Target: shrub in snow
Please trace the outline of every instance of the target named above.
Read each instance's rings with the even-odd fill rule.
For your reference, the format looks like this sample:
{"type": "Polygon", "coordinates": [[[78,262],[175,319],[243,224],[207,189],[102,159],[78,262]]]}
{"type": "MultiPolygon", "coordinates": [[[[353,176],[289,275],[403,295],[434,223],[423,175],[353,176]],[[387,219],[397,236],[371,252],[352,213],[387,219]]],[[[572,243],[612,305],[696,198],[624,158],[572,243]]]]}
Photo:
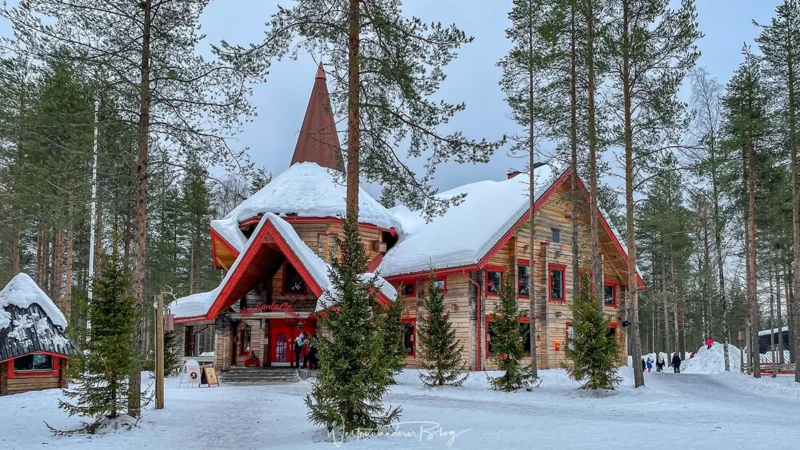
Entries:
{"type": "Polygon", "coordinates": [[[132,341],[135,325],[135,307],[136,299],[130,294],[130,272],[121,262],[118,254],[115,250],[110,260],[103,269],[101,278],[93,283],[94,298],[88,306],[88,315],[91,322],[90,339],[86,346],[86,353],[72,361],[81,368],[75,388],[63,390],[67,400],[59,400],[59,407],[67,412],[70,416],[77,415],[92,419],[90,423],[84,423],[84,431],[94,434],[107,419],[117,419],[128,403],[128,377],[133,356],[132,341]]]}
{"type": "Polygon", "coordinates": [[[510,276],[505,279],[499,293],[499,309],[491,314],[493,330],[491,338],[492,347],[497,356],[496,360],[498,369],[504,372],[501,377],[490,377],[492,389],[510,392],[529,387],[534,378],[530,366],[521,364],[525,354],[523,342],[523,336],[520,324],[522,316],[518,308],[516,290],[510,276]]]}
{"type": "Polygon", "coordinates": [[[579,295],[573,300],[572,309],[572,323],[574,334],[565,351],[572,364],[565,366],[570,377],[579,382],[583,382],[582,389],[612,389],[622,380],[618,375],[615,361],[616,355],[616,347],[614,337],[608,333],[609,322],[604,319],[602,311],[598,306],[598,300],[591,292],[591,284],[588,275],[583,274],[581,278],[581,287],[579,295]]]}
{"type": "Polygon", "coordinates": [[[424,384],[431,387],[448,385],[459,386],[465,381],[468,375],[463,373],[466,364],[461,360],[461,354],[463,347],[456,337],[456,333],[449,322],[444,305],[444,295],[436,280],[437,279],[432,269],[429,278],[428,294],[424,301],[424,308],[427,315],[418,317],[417,335],[418,339],[418,360],[425,371],[418,374],[424,384]]]}
{"type": "Polygon", "coordinates": [[[326,312],[319,315],[319,323],[329,334],[330,338],[316,336],[320,366],[320,370],[310,392],[305,399],[311,422],[323,426],[329,431],[336,430],[344,436],[360,431],[375,430],[388,425],[399,418],[401,411],[399,407],[385,411],[381,400],[393,380],[394,372],[387,366],[387,359],[384,355],[384,341],[383,330],[376,315],[375,304],[378,293],[376,286],[377,277],[361,277],[367,268],[368,260],[359,236],[357,219],[349,216],[344,223],[343,240],[336,240],[342,255],[341,260],[333,257],[329,274],[333,289],[325,293],[326,312]]]}

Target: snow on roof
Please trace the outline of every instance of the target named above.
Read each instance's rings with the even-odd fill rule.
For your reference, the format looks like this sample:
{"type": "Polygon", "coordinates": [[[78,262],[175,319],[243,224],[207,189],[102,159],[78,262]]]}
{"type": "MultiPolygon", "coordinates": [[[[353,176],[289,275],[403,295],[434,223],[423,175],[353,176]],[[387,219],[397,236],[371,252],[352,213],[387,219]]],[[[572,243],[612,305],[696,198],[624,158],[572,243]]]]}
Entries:
{"type": "MultiPolygon", "coordinates": [[[[759,331],[758,335],[760,336],[764,336],[772,334],[777,334],[779,333],[779,329],[776,328],[772,330],[765,330],[759,331]]],[[[788,331],[788,326],[786,326],[781,328],[780,327],[780,332],[784,332],[788,331]]]]}
{"type": "MultiPolygon", "coordinates": [[[[276,177],[267,185],[235,208],[222,219],[212,221],[211,227],[240,252],[244,246],[244,238],[238,230],[238,222],[266,213],[272,213],[279,216],[294,215],[302,217],[344,217],[346,210],[346,187],[339,178],[340,174],[311,162],[296,163],[276,177]]],[[[388,210],[361,188],[359,188],[359,221],[383,228],[394,228],[399,234],[403,232],[401,222],[388,210]]]]}
{"type": "MultiPolygon", "coordinates": [[[[447,199],[459,194],[467,194],[462,203],[451,207],[441,216],[433,218],[429,224],[402,205],[393,209],[403,223],[406,236],[386,254],[378,270],[384,277],[421,272],[431,268],[440,269],[476,264],[529,209],[528,188],[528,173],[522,173],[512,178],[500,181],[487,180],[469,184],[438,194],[440,198],[447,199]]],[[[554,172],[548,165],[536,169],[536,179],[535,200],[540,199],[543,193],[552,185],[554,172]]]]}
{"type": "MultiPolygon", "coordinates": [[[[171,313],[177,318],[182,318],[202,316],[207,313],[223,288],[227,283],[243,258],[247,248],[254,244],[255,238],[266,223],[271,223],[287,244],[303,266],[324,292],[333,292],[333,286],[328,275],[330,265],[313,252],[302,240],[290,224],[275,214],[267,212],[262,217],[251,236],[219,286],[212,291],[190,295],[175,300],[170,306],[171,313]]],[[[392,301],[397,298],[397,293],[393,286],[382,278],[378,277],[375,285],[392,301]]],[[[326,309],[324,302],[318,301],[316,311],[326,309]]],[[[362,279],[371,278],[375,274],[363,274],[362,279]]]]}
{"type": "Polygon", "coordinates": [[[0,330],[9,326],[11,321],[11,316],[5,311],[5,307],[9,305],[13,305],[19,308],[28,308],[33,304],[38,304],[54,325],[61,327],[62,330],[67,327],[67,322],[65,317],[52,301],[39,287],[30,276],[24,273],[18,273],[0,292],[0,330]]]}

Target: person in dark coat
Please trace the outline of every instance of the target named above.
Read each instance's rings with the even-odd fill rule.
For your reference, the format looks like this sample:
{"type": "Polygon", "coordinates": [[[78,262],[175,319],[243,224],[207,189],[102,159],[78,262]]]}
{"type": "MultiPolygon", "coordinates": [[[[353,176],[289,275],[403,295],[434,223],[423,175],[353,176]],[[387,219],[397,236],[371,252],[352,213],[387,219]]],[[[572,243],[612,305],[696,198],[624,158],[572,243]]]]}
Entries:
{"type": "Polygon", "coordinates": [[[642,366],[642,371],[645,372],[646,372],[646,363],[644,359],[641,360],[642,366]]]}
{"type": "Polygon", "coordinates": [[[672,365],[674,369],[674,373],[680,373],[681,358],[680,357],[678,353],[677,352],[673,354],[672,363],[672,365]]]}
{"type": "Polygon", "coordinates": [[[318,351],[312,342],[309,348],[308,353],[308,361],[310,370],[318,370],[318,364],[319,360],[317,356],[318,351]]]}

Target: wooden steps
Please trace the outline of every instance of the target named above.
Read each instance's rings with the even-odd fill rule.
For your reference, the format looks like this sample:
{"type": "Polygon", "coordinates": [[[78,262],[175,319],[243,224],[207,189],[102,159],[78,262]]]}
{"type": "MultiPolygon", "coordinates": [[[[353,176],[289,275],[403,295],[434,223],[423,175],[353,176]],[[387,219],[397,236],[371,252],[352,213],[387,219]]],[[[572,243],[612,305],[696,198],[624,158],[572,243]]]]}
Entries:
{"type": "Polygon", "coordinates": [[[229,371],[220,373],[219,377],[222,384],[242,384],[259,385],[278,384],[293,383],[302,381],[297,368],[258,368],[252,367],[248,368],[240,367],[231,367],[229,371]]]}

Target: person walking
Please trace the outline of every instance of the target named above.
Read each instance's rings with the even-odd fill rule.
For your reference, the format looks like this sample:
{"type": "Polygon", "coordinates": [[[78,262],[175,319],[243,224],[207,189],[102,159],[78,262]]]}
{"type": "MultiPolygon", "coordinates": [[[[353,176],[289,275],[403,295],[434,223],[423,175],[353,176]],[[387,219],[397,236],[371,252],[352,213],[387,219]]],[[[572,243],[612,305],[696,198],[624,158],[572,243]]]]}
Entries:
{"type": "Polygon", "coordinates": [[[664,358],[663,358],[661,354],[659,354],[657,358],[656,363],[657,372],[663,372],[665,364],[664,358]]]}
{"type": "Polygon", "coordinates": [[[303,359],[303,368],[308,368],[308,354],[310,346],[310,333],[306,332],[304,337],[302,346],[301,351],[301,355],[303,359]]]}
{"type": "Polygon", "coordinates": [[[318,352],[316,347],[312,343],[309,348],[308,352],[309,370],[318,370],[318,363],[319,361],[317,355],[318,352]]]}
{"type": "Polygon", "coordinates": [[[672,361],[672,365],[674,369],[674,373],[680,373],[681,358],[680,357],[678,353],[677,352],[673,354],[672,361]]]}
{"type": "Polygon", "coordinates": [[[706,340],[707,349],[710,349],[712,346],[714,342],[711,337],[708,337],[706,340]]]}
{"type": "Polygon", "coordinates": [[[641,360],[642,367],[642,371],[645,372],[646,370],[646,363],[644,359],[641,360]]]}
{"type": "Polygon", "coordinates": [[[292,367],[300,368],[301,359],[301,355],[304,342],[304,337],[305,333],[301,332],[299,336],[295,340],[294,351],[295,357],[295,361],[292,367]]]}
{"type": "Polygon", "coordinates": [[[653,366],[653,362],[651,358],[649,357],[648,356],[646,363],[647,371],[648,373],[651,372],[652,366],[653,366]]]}

